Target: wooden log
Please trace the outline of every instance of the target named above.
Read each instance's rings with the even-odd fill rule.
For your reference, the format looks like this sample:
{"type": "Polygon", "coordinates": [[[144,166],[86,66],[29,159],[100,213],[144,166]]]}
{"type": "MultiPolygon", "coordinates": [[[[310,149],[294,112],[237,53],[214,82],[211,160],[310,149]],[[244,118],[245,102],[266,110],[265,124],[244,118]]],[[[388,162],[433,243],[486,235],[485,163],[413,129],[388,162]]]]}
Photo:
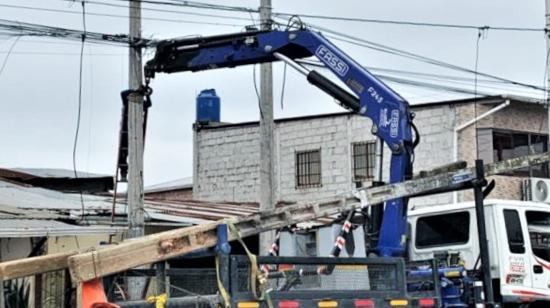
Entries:
{"type": "MultiPolygon", "coordinates": [[[[74,255],[69,258],[69,264],[72,277],[77,282],[86,281],[94,278],[116,273],[135,267],[160,261],[201,249],[214,246],[216,242],[216,227],[221,221],[207,224],[159,233],[124,242],[118,245],[100,250],[74,255]]],[[[475,168],[467,168],[461,170],[379,187],[367,188],[361,190],[365,197],[362,205],[353,197],[349,196],[341,199],[318,203],[290,205],[263,212],[236,220],[232,220],[242,236],[247,236],[301,222],[337,214],[343,210],[350,210],[369,205],[381,203],[396,198],[416,195],[440,188],[450,187],[475,178],[475,168]]],[[[546,152],[495,163],[486,166],[486,176],[498,174],[525,167],[550,161],[550,152],[546,152]]],[[[230,240],[235,238],[231,235],[230,240]]]]}
{"type": "Polygon", "coordinates": [[[24,277],[31,276],[42,273],[65,269],[67,268],[67,261],[69,257],[78,253],[78,251],[73,251],[69,252],[59,253],[22,259],[8,261],[0,263],[0,279],[7,280],[24,277]]]}
{"type": "Polygon", "coordinates": [[[172,230],[126,241],[106,249],[92,251],[74,256],[75,258],[69,258],[69,268],[74,281],[79,282],[87,281],[92,279],[121,271],[167,259],[196,250],[199,247],[210,247],[215,245],[217,239],[216,232],[217,222],[185,228],[172,230]]]}

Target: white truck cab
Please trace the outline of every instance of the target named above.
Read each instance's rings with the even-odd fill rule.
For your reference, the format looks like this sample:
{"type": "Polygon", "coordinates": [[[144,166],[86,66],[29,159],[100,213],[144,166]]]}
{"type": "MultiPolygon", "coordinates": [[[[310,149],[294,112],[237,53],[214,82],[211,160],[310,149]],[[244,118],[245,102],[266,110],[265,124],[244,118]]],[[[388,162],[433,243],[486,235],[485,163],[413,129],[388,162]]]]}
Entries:
{"type": "MultiPolygon", "coordinates": [[[[520,302],[547,301],[550,308],[550,205],[544,203],[490,199],[484,201],[487,234],[492,278],[495,286],[495,295],[502,296],[503,302],[520,302]]],[[[473,269],[479,256],[479,244],[474,202],[463,203],[424,207],[410,210],[408,219],[410,227],[409,259],[414,260],[423,260],[433,258],[436,252],[459,252],[467,270],[473,269]]]]}

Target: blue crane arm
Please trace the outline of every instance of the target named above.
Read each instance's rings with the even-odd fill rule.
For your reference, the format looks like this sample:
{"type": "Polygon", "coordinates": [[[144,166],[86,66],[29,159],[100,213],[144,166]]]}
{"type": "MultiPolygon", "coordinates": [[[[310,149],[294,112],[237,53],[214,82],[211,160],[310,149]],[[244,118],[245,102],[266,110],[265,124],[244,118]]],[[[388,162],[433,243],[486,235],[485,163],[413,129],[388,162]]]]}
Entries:
{"type": "MultiPolygon", "coordinates": [[[[199,71],[218,68],[230,67],[274,61],[278,60],[277,54],[281,54],[290,59],[295,59],[315,56],[343,82],[353,93],[344,90],[315,71],[310,71],[307,77],[309,81],[337,99],[346,107],[372,120],[373,124],[372,132],[384,141],[389,147],[392,153],[390,165],[390,183],[402,182],[409,178],[412,173],[412,159],[414,147],[412,132],[412,115],[409,109],[409,105],[404,99],[320,34],[306,29],[288,31],[253,31],[227,35],[163,41],[158,44],[155,56],[145,67],[146,77],[151,78],[158,72],[172,73],[186,71],[199,71]]],[[[407,199],[401,198],[387,202],[384,211],[377,250],[381,256],[395,256],[403,254],[405,247],[407,199]]]]}

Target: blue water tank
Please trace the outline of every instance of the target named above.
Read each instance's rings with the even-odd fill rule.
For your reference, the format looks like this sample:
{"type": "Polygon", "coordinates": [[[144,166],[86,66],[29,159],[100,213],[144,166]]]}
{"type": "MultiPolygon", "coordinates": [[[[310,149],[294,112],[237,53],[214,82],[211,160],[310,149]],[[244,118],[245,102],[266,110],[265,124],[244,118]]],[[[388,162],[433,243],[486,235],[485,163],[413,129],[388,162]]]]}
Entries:
{"type": "Polygon", "coordinates": [[[196,100],[196,122],[220,122],[220,97],[216,95],[215,89],[206,89],[201,91],[196,100]]]}

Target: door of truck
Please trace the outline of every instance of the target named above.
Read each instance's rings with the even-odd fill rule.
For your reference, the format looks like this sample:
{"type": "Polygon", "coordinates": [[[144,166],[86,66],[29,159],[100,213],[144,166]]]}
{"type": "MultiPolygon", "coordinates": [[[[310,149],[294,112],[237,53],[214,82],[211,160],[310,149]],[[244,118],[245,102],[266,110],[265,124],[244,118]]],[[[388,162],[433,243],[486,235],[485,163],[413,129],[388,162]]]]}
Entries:
{"type": "Polygon", "coordinates": [[[517,207],[509,206],[505,206],[494,212],[496,224],[499,261],[500,267],[500,287],[502,296],[504,301],[519,301],[533,292],[532,286],[533,282],[532,277],[531,254],[529,249],[527,233],[526,222],[523,216],[523,212],[518,211],[517,207]]]}
{"type": "Polygon", "coordinates": [[[525,217],[527,225],[527,231],[529,242],[529,256],[531,263],[531,267],[529,270],[532,274],[532,287],[535,293],[539,294],[543,297],[550,298],[550,212],[538,210],[525,210],[525,217]]]}

